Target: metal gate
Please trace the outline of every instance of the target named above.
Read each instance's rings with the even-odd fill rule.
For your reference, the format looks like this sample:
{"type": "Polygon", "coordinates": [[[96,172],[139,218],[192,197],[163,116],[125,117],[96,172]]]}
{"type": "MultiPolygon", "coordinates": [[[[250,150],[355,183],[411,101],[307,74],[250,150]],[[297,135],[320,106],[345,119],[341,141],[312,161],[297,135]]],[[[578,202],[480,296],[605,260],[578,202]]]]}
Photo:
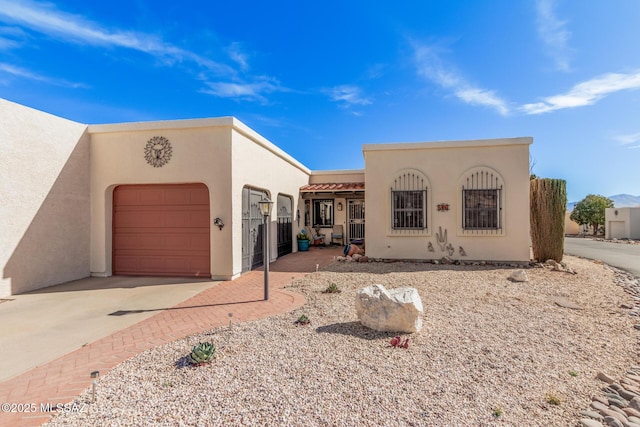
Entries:
{"type": "Polygon", "coordinates": [[[266,192],[246,187],[242,191],[242,272],[246,272],[263,265],[263,218],[260,212],[258,202],[262,199],[267,197],[266,192]]]}
{"type": "Polygon", "coordinates": [[[278,257],[288,254],[292,252],[292,198],[284,195],[278,195],[277,200],[277,249],[278,257]]]}
{"type": "Polygon", "coordinates": [[[365,236],[365,215],[364,200],[358,199],[354,200],[348,200],[348,238],[350,241],[354,239],[360,239],[364,240],[365,236]]]}

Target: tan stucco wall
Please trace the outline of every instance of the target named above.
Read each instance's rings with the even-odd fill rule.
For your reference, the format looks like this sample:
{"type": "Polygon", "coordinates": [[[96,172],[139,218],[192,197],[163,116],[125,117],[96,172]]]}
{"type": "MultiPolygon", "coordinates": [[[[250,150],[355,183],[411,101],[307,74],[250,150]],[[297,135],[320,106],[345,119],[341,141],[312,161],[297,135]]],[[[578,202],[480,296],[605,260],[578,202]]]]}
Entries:
{"type": "Polygon", "coordinates": [[[16,294],[88,276],[89,272],[89,139],[85,132],[86,126],[4,100],[0,98],[0,219],[0,267],[2,271],[0,278],[0,296],[16,294]]]}
{"type": "Polygon", "coordinates": [[[435,233],[447,231],[447,243],[451,243],[455,249],[453,259],[529,262],[529,147],[532,137],[488,140],[401,144],[369,144],[362,146],[365,158],[366,249],[367,255],[376,258],[403,259],[438,259],[449,254],[440,250],[435,233]],[[497,172],[504,180],[503,197],[503,231],[497,235],[468,235],[461,231],[461,202],[462,196],[460,181],[466,172],[477,167],[488,167],[497,172]],[[425,175],[430,184],[428,193],[427,222],[429,226],[427,233],[411,235],[398,235],[391,232],[390,184],[398,172],[406,169],[414,169],[425,175]],[[437,203],[446,203],[450,205],[449,212],[437,212],[437,203]],[[459,255],[459,246],[464,248],[467,257],[459,255]],[[430,253],[427,249],[429,241],[436,251],[430,253]]]}
{"type": "Polygon", "coordinates": [[[565,215],[564,229],[564,233],[568,235],[576,235],[580,234],[581,230],[580,225],[570,219],[571,212],[566,212],[565,215]]]}
{"type": "MultiPolygon", "coordinates": [[[[232,247],[233,251],[232,274],[236,276],[242,272],[242,189],[246,186],[266,191],[269,197],[274,203],[269,224],[270,236],[270,257],[273,261],[277,255],[277,219],[276,206],[278,194],[291,196],[293,200],[293,235],[297,234],[299,229],[296,214],[298,208],[304,215],[304,208],[299,197],[299,190],[301,186],[308,184],[310,171],[290,156],[267,140],[241,123],[237,122],[232,135],[232,184],[229,188],[233,215],[232,227],[228,231],[233,233],[232,247]]],[[[293,251],[297,251],[296,240],[293,236],[293,251]]],[[[299,225],[304,226],[302,217],[299,225]]]]}
{"type": "Polygon", "coordinates": [[[347,183],[364,182],[365,178],[365,172],[363,168],[358,170],[338,170],[316,171],[312,171],[309,180],[309,184],[326,183],[347,183]]]}

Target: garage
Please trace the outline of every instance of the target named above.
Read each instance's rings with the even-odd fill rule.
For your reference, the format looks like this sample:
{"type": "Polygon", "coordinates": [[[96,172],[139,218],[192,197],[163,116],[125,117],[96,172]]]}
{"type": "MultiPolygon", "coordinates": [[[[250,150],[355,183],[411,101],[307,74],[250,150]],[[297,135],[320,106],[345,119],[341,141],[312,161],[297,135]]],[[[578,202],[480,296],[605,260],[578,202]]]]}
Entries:
{"type": "Polygon", "coordinates": [[[610,232],[610,237],[608,237],[612,239],[615,238],[619,239],[627,237],[626,235],[626,231],[625,222],[623,221],[611,221],[609,222],[610,232]]]}
{"type": "Polygon", "coordinates": [[[210,232],[209,195],[208,188],[203,184],[163,184],[159,185],[124,185],[116,187],[113,194],[113,274],[125,275],[166,276],[187,277],[211,277],[210,268],[210,232]]]}

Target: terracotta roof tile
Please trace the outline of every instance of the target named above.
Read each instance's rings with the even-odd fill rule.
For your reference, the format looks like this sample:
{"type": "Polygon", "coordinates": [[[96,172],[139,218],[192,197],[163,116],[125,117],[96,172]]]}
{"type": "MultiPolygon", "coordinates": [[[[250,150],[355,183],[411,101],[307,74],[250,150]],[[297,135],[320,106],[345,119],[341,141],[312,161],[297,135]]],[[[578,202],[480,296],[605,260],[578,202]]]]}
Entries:
{"type": "Polygon", "coordinates": [[[364,182],[354,182],[350,183],[325,183],[309,184],[301,187],[300,190],[302,192],[316,192],[347,191],[364,191],[364,182]]]}

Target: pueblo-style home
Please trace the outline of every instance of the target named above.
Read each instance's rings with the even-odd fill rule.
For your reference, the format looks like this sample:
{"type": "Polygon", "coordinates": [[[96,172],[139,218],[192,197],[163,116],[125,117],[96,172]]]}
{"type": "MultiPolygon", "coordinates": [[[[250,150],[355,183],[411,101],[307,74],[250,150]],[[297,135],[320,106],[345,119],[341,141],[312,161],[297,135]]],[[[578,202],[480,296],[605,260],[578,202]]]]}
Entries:
{"type": "Polygon", "coordinates": [[[262,264],[263,219],[257,203],[265,197],[274,202],[269,223],[271,261],[297,250],[296,235],[303,229],[324,244],[362,243],[369,258],[429,260],[446,256],[453,259],[522,262],[529,261],[529,137],[484,140],[363,145],[364,170],[312,171],[234,117],[99,125],[81,124],[0,99],[0,270],[0,298],[88,276],[128,275],[205,277],[217,280],[230,280],[262,264]]]}

